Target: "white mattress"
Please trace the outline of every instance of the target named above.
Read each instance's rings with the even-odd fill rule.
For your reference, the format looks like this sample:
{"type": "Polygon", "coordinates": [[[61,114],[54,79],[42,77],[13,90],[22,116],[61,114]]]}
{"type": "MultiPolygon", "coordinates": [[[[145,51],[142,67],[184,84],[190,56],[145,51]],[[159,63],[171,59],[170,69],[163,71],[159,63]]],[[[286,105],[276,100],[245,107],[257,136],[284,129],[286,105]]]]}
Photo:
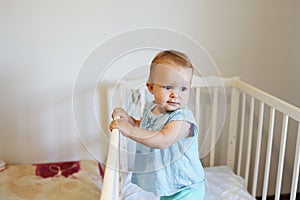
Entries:
{"type": "Polygon", "coordinates": [[[206,189],[205,200],[220,200],[218,199],[227,200],[251,200],[255,199],[248,192],[244,186],[244,179],[237,175],[233,173],[233,171],[227,166],[214,166],[216,167],[211,167],[205,168],[205,175],[207,179],[207,181],[205,184],[206,189]]]}
{"type": "MultiPolygon", "coordinates": [[[[248,193],[244,186],[244,179],[234,174],[230,168],[226,166],[217,166],[215,167],[211,167],[205,168],[205,175],[208,181],[205,183],[206,191],[205,196],[205,200],[251,200],[255,199],[248,193]]],[[[151,193],[144,191],[135,185],[130,182],[131,174],[129,174],[126,179],[123,190],[123,195],[124,199],[129,200],[159,200],[159,198],[155,196],[151,193]]]]}

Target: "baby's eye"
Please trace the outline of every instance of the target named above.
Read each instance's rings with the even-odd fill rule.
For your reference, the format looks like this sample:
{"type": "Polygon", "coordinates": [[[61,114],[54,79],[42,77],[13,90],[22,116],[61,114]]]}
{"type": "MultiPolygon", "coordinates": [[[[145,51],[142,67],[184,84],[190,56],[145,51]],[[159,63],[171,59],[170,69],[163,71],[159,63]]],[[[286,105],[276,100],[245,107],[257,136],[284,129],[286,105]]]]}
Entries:
{"type": "Polygon", "coordinates": [[[164,89],[169,90],[171,89],[171,86],[163,86],[164,89]]]}
{"type": "Polygon", "coordinates": [[[187,87],[183,87],[182,86],[181,91],[183,91],[183,92],[188,90],[188,88],[187,87]]]}

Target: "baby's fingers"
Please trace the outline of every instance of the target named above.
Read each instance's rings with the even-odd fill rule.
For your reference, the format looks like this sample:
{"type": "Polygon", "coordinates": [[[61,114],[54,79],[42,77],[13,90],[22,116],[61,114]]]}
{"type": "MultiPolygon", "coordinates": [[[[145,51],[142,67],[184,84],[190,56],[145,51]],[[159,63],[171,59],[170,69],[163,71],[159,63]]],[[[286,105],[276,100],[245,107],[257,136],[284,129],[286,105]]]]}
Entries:
{"type": "Polygon", "coordinates": [[[113,129],[117,129],[118,128],[116,120],[112,121],[110,124],[110,128],[109,126],[111,132],[113,129]]]}
{"type": "Polygon", "coordinates": [[[115,118],[116,116],[120,116],[123,117],[125,112],[122,108],[116,108],[113,110],[112,117],[115,118]]]}
{"type": "Polygon", "coordinates": [[[124,119],[128,121],[129,116],[128,115],[122,108],[117,108],[119,109],[115,109],[112,114],[112,118],[115,119],[124,119]],[[120,118],[115,118],[118,117],[120,118]]]}

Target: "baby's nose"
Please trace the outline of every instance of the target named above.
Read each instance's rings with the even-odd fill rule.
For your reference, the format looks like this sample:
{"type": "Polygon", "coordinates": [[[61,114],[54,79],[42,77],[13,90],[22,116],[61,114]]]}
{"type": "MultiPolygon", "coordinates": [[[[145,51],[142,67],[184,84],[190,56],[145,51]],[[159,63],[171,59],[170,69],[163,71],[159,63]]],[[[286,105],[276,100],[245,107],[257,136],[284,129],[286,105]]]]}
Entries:
{"type": "Polygon", "coordinates": [[[176,91],[175,90],[171,90],[170,96],[172,97],[170,98],[176,98],[178,96],[176,91]]]}

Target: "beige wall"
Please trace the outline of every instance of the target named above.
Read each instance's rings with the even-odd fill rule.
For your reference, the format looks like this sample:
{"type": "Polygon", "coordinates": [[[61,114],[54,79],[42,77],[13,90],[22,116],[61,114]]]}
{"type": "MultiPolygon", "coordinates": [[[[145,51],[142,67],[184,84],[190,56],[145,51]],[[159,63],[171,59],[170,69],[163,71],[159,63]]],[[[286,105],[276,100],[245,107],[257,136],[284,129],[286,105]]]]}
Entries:
{"type": "MultiPolygon", "coordinates": [[[[235,0],[221,1],[123,1],[122,3],[114,1],[35,1],[1,0],[0,5],[0,90],[1,94],[0,103],[0,158],[10,163],[35,162],[86,158],[90,157],[81,144],[77,134],[73,116],[72,97],[75,80],[83,64],[90,54],[103,42],[121,32],[141,27],[158,27],[176,30],[189,36],[203,45],[213,58],[223,76],[238,76],[256,86],[300,107],[300,60],[298,55],[300,50],[300,5],[299,1],[258,1],[239,1],[235,0]]],[[[100,143],[106,141],[106,138],[96,137],[89,119],[93,113],[84,112],[82,124],[76,126],[86,126],[83,140],[105,155],[105,145],[98,149],[100,143]]],[[[82,87],[82,105],[91,104],[84,97],[92,89],[82,87]]],[[[146,56],[142,58],[141,63],[147,62],[151,58],[146,56]]],[[[120,71],[116,70],[112,79],[117,79],[120,71]]],[[[97,116],[99,120],[106,120],[107,116],[97,116]]],[[[100,98],[104,104],[105,100],[100,94],[100,98]]]]}

